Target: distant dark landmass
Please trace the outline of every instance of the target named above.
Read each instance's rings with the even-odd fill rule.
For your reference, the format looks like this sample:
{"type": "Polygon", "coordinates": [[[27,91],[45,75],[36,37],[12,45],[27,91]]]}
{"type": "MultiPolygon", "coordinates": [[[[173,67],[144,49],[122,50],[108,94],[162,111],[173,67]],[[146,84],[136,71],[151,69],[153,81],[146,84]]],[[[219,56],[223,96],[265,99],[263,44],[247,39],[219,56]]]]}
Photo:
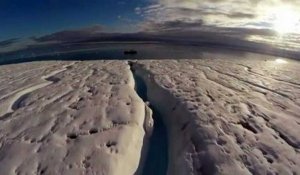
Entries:
{"type": "MultiPolygon", "coordinates": [[[[5,51],[5,49],[0,50],[0,64],[4,64],[34,60],[71,59],[126,59],[130,57],[141,59],[170,58],[178,59],[183,58],[199,58],[199,54],[206,50],[214,50],[218,49],[218,51],[245,51],[295,59],[300,59],[300,52],[297,51],[279,48],[265,43],[260,43],[225,35],[217,34],[213,34],[209,32],[189,33],[184,32],[148,33],[133,33],[129,34],[117,33],[104,33],[90,34],[89,32],[77,31],[63,31],[40,37],[35,37],[31,38],[31,43],[14,50],[5,51]],[[123,54],[124,50],[129,50],[131,49],[137,50],[139,54],[135,55],[125,56],[123,54]],[[181,51],[182,54],[173,54],[181,51]],[[171,49],[175,46],[177,50],[171,49]]],[[[12,45],[19,39],[13,39],[0,42],[2,47],[12,45]]]]}

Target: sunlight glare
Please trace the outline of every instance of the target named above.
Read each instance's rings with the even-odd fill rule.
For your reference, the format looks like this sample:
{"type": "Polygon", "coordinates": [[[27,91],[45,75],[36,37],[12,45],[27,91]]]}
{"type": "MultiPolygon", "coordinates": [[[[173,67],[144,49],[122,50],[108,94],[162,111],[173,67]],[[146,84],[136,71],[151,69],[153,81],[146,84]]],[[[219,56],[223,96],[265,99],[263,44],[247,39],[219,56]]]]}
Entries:
{"type": "Polygon", "coordinates": [[[300,30],[300,15],[293,10],[292,8],[286,7],[280,7],[273,9],[273,14],[274,18],[273,25],[274,30],[278,32],[280,34],[290,33],[295,32],[299,32],[300,30]]]}
{"type": "Polygon", "coordinates": [[[287,64],[287,61],[282,59],[276,59],[275,62],[279,64],[287,64]]]}

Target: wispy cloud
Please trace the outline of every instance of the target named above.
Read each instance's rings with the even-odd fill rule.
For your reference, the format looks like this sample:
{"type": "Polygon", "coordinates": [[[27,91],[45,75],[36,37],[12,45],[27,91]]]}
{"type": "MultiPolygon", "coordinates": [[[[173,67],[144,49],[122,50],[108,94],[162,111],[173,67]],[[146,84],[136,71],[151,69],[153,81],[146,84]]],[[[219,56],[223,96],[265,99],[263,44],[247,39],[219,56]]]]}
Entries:
{"type": "MultiPolygon", "coordinates": [[[[299,50],[299,42],[293,38],[299,38],[300,34],[300,0],[266,0],[262,1],[258,0],[177,0],[152,0],[152,4],[148,6],[136,9],[137,14],[142,16],[146,19],[140,23],[140,30],[154,33],[177,32],[182,32],[186,34],[194,34],[203,33],[209,36],[220,36],[220,35],[240,40],[268,44],[273,46],[288,49],[299,50]],[[287,25],[282,22],[292,20],[288,17],[292,15],[293,21],[294,29],[288,29],[291,33],[280,36],[278,34],[277,27],[281,28],[280,24],[283,23],[282,26],[287,25]],[[286,13],[292,14],[287,17],[286,13]]],[[[287,29],[286,27],[282,29],[287,29]]],[[[220,41],[214,40],[216,42],[220,41]]]]}
{"type": "MultiPolygon", "coordinates": [[[[298,14],[300,19],[300,1],[296,0],[265,0],[263,1],[257,0],[186,0],[153,0],[153,4],[138,10],[138,13],[144,16],[146,20],[144,23],[149,30],[149,25],[152,23],[154,27],[151,29],[155,29],[159,24],[163,25],[175,21],[180,25],[184,22],[189,23],[194,23],[200,21],[205,25],[220,27],[249,27],[249,23],[253,24],[252,27],[261,28],[270,28],[272,24],[274,16],[278,7],[285,6],[289,6],[291,10],[298,14]],[[263,23],[266,25],[261,25],[263,23]]],[[[189,24],[186,28],[190,28],[189,24]]]]}
{"type": "Polygon", "coordinates": [[[84,38],[89,38],[94,36],[100,33],[103,33],[106,29],[107,28],[101,25],[94,25],[92,26],[86,27],[78,29],[70,30],[66,30],[62,31],[39,37],[35,37],[31,38],[35,41],[40,42],[74,42],[82,40],[84,38]]]}
{"type": "Polygon", "coordinates": [[[0,41],[0,47],[7,47],[12,45],[17,42],[18,42],[19,38],[13,38],[11,39],[0,41]]]}

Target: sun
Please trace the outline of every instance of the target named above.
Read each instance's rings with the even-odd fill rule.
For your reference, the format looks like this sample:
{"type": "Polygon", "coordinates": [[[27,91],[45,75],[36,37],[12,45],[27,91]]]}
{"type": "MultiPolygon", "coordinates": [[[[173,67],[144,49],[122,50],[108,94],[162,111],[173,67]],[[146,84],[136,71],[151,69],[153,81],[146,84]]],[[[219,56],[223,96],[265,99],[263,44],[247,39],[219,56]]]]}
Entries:
{"type": "Polygon", "coordinates": [[[273,25],[273,29],[280,34],[291,33],[295,32],[298,33],[300,32],[300,16],[296,11],[289,7],[279,7],[272,10],[272,15],[274,20],[272,21],[273,25]]]}

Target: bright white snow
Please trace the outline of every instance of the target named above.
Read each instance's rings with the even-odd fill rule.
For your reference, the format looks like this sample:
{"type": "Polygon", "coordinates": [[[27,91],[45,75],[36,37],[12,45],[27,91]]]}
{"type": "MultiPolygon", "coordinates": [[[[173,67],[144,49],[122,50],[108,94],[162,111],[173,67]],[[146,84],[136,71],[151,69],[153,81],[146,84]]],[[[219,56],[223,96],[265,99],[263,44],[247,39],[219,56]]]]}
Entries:
{"type": "Polygon", "coordinates": [[[300,62],[286,59],[247,53],[221,54],[203,54],[203,59],[169,60],[155,60],[135,61],[131,64],[132,72],[127,61],[99,61],[65,62],[59,61],[35,62],[0,66],[0,174],[101,174],[128,175],[141,173],[152,128],[151,112],[135,91],[133,73],[143,79],[147,86],[147,98],[155,109],[159,111],[168,130],[169,154],[168,175],[203,174],[287,174],[300,175],[300,169],[300,62]]]}
{"type": "Polygon", "coordinates": [[[40,62],[1,66],[0,71],[1,82],[0,99],[1,104],[0,127],[0,174],[6,175],[13,174],[104,174],[133,174],[137,171],[142,152],[145,132],[144,128],[151,129],[151,119],[147,114],[145,105],[134,91],[134,80],[128,65],[124,62],[112,61],[96,61],[92,62],[40,62]]]}
{"type": "Polygon", "coordinates": [[[278,62],[278,58],[253,54],[228,55],[208,54],[197,60],[165,60],[139,61],[133,64],[136,74],[142,77],[147,84],[148,90],[148,97],[151,103],[161,112],[169,131],[169,163],[168,174],[174,174],[281,174],[300,174],[300,168],[300,75],[299,77],[300,63],[297,61],[280,59],[283,61],[278,62]]]}

